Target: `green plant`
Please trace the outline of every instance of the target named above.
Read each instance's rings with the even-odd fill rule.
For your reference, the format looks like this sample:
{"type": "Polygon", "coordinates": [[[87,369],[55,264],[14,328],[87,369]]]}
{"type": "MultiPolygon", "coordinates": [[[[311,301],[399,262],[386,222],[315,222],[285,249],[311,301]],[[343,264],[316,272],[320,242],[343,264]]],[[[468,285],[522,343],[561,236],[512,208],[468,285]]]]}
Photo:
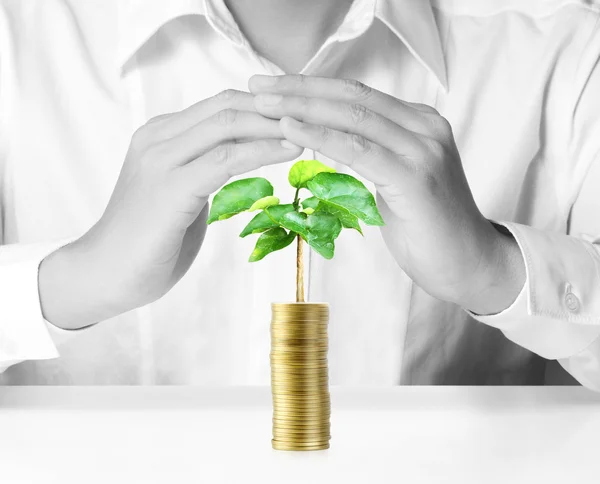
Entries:
{"type": "Polygon", "coordinates": [[[316,160],[300,160],[291,167],[287,179],[296,190],[292,204],[280,204],[280,200],[273,195],[273,187],[267,179],[260,177],[237,180],[224,186],[215,194],[206,224],[227,219],[241,212],[260,211],[246,226],[238,236],[261,233],[249,258],[249,263],[260,260],[270,253],[285,248],[297,237],[297,283],[296,302],[304,302],[302,242],[307,242],[317,253],[329,260],[334,256],[334,242],[343,228],[355,229],[363,236],[359,220],[368,225],[385,225],[376,205],[374,196],[360,181],[351,175],[338,173],[332,168],[316,160]],[[298,196],[302,188],[311,192],[312,196],[301,201],[298,196]]]}

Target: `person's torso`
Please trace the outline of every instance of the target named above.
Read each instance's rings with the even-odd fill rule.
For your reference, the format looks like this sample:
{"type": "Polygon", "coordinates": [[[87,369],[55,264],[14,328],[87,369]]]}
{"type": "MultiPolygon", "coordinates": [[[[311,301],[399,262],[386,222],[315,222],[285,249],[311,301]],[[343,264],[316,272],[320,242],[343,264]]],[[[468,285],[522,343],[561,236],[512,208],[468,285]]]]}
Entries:
{"type": "MultiPolygon", "coordinates": [[[[118,176],[133,131],[151,117],[180,109],[229,88],[247,91],[247,80],[253,73],[283,74],[277,66],[227,37],[220,0],[207,0],[217,20],[213,26],[204,15],[177,15],[141,45],[120,71],[118,36],[123,24],[118,2],[52,0],[47,2],[4,2],[12,57],[1,61],[12,63],[9,150],[0,174],[4,245],[83,234],[102,214],[118,176]]],[[[578,20],[586,17],[584,2],[532,2],[540,8],[497,10],[491,0],[466,13],[450,11],[440,0],[434,10],[446,61],[449,92],[388,27],[376,18],[365,33],[350,41],[326,43],[303,70],[303,74],[354,79],[401,99],[432,105],[450,121],[475,200],[485,217],[518,222],[564,233],[568,214],[561,182],[570,175],[554,154],[560,150],[561,90],[582,41],[576,34],[578,20]]],[[[267,384],[269,380],[269,328],[272,302],[295,301],[295,250],[276,251],[257,263],[247,262],[257,238],[237,236],[252,216],[243,214],[209,226],[198,257],[181,281],[160,300],[87,329],[59,348],[60,359],[22,362],[0,374],[0,384],[267,384]]],[[[410,281],[388,251],[377,226],[363,226],[364,237],[346,229],[336,241],[335,257],[328,261],[307,247],[305,254],[307,301],[330,303],[329,348],[330,383],[341,384],[543,384],[547,361],[506,339],[500,331],[473,320],[458,306],[434,299],[410,281]]],[[[230,179],[260,176],[270,180],[283,203],[289,203],[295,194],[286,177],[292,162],[262,168],[230,179]]],[[[340,172],[353,174],[375,194],[375,185],[336,161],[307,149],[299,159],[317,158],[340,172]]]]}

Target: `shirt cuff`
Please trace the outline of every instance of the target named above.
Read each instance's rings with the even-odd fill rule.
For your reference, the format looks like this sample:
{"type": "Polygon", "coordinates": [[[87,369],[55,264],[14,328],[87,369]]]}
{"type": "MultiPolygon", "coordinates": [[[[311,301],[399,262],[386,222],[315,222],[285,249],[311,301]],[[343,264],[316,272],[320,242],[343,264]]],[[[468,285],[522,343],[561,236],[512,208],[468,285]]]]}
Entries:
{"type": "Polygon", "coordinates": [[[491,220],[495,224],[505,227],[517,241],[525,262],[526,280],[521,292],[510,306],[501,312],[493,315],[480,315],[465,309],[468,314],[476,320],[501,330],[508,339],[548,359],[567,358],[580,352],[594,342],[600,335],[600,256],[592,244],[597,240],[592,237],[579,238],[565,234],[543,231],[519,223],[491,220]]]}
{"type": "Polygon", "coordinates": [[[70,237],[41,242],[22,244],[11,244],[0,246],[0,297],[3,301],[0,305],[0,371],[15,363],[26,360],[55,358],[59,356],[57,348],[72,332],[60,329],[50,323],[43,317],[39,293],[39,283],[38,278],[39,266],[43,259],[53,252],[75,240],[78,237],[70,237]]]}

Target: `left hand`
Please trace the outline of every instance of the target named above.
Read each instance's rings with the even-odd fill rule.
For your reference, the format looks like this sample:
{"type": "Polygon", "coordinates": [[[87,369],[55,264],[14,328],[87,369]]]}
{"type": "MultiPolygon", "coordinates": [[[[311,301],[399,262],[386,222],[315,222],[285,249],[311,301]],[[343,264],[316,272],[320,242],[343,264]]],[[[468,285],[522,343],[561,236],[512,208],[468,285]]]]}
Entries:
{"type": "Polygon", "coordinates": [[[478,209],[467,181],[449,122],[430,106],[406,102],[367,86],[359,81],[299,75],[263,76],[255,75],[249,79],[249,89],[254,95],[255,108],[264,116],[279,119],[281,132],[292,143],[321,152],[328,157],[346,165],[375,184],[377,205],[386,223],[381,229],[384,241],[402,269],[421,287],[436,298],[456,303],[477,312],[498,312],[506,307],[516,298],[525,278],[498,292],[489,292],[498,285],[498,277],[508,277],[503,263],[510,259],[505,251],[519,251],[514,240],[498,232],[478,209]],[[266,93],[282,95],[277,102],[268,106],[266,93]],[[265,79],[275,81],[272,85],[262,83],[265,79]]]}

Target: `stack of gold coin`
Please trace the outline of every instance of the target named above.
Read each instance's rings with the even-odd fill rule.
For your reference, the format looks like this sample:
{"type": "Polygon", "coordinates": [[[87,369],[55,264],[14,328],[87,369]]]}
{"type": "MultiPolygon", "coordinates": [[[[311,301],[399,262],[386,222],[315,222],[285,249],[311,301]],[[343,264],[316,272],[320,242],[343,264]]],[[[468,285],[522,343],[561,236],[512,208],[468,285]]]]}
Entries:
{"type": "Polygon", "coordinates": [[[328,340],[327,328],[329,317],[329,303],[297,303],[272,303],[271,338],[271,380],[273,403],[273,448],[279,450],[320,450],[329,448],[331,407],[328,383],[328,366],[327,362],[328,340]]]}

